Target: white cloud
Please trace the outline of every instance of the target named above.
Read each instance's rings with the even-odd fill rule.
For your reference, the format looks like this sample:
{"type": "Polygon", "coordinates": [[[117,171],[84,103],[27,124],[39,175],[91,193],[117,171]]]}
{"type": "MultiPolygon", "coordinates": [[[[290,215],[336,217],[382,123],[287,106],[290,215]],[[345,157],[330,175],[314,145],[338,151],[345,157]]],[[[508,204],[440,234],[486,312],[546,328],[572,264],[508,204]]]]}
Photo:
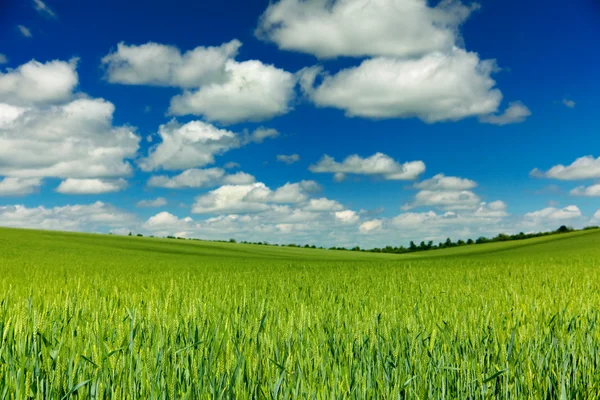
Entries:
{"type": "Polygon", "coordinates": [[[269,138],[272,139],[279,137],[281,135],[276,129],[260,127],[255,130],[250,134],[245,134],[244,143],[254,143],[261,144],[264,140],[269,138]]]}
{"type": "Polygon", "coordinates": [[[456,121],[467,117],[487,115],[496,112],[502,98],[501,92],[494,88],[495,82],[490,75],[496,68],[494,60],[481,61],[476,53],[456,48],[447,53],[434,52],[417,59],[404,59],[376,58],[364,60],[359,66],[344,69],[332,76],[326,75],[320,84],[315,86],[315,80],[319,74],[314,68],[301,71],[300,76],[302,88],[315,104],[320,107],[333,107],[343,109],[348,117],[359,116],[369,118],[409,118],[416,117],[428,123],[451,120],[456,121]]]}
{"type": "Polygon", "coordinates": [[[492,218],[503,218],[508,216],[506,203],[498,200],[488,204],[484,202],[482,202],[473,214],[475,217],[492,218]]]}
{"type": "Polygon", "coordinates": [[[223,184],[241,185],[254,183],[256,180],[254,176],[244,172],[240,171],[233,174],[225,175],[223,179],[223,184]]]}
{"type": "Polygon", "coordinates": [[[56,15],[54,11],[49,7],[41,0],[33,0],[34,8],[41,14],[54,18],[56,18],[56,15]]]}
{"type": "Polygon", "coordinates": [[[167,170],[174,170],[192,168],[214,163],[214,156],[240,146],[240,140],[236,134],[227,130],[219,129],[212,125],[201,121],[192,121],[183,125],[174,120],[167,124],[161,125],[159,129],[159,134],[162,140],[159,144],[152,148],[147,158],[140,160],[139,165],[142,170],[149,171],[161,168],[167,170]]]}
{"type": "Polygon", "coordinates": [[[483,122],[495,125],[504,125],[524,122],[526,118],[532,114],[528,107],[526,107],[523,103],[519,102],[511,102],[506,110],[502,114],[498,115],[488,115],[480,117],[480,121],[483,122]]]}
{"type": "Polygon", "coordinates": [[[22,36],[27,37],[25,38],[30,38],[33,36],[29,28],[26,27],[22,25],[17,25],[17,27],[22,36]]]}
{"type": "Polygon", "coordinates": [[[195,91],[187,91],[172,98],[169,113],[173,115],[201,115],[210,121],[218,121],[225,124],[230,124],[245,121],[259,121],[268,119],[287,113],[291,108],[290,104],[294,97],[294,90],[296,79],[293,74],[271,65],[267,65],[257,60],[238,62],[230,60],[226,64],[225,70],[230,77],[227,81],[203,86],[195,91]]]}
{"type": "Polygon", "coordinates": [[[95,232],[109,228],[117,228],[135,224],[136,219],[134,215],[117,209],[110,205],[100,202],[87,205],[71,205],[49,208],[42,206],[29,208],[23,205],[16,205],[0,206],[0,226],[12,227],[72,231],[88,231],[95,232]]]}
{"type": "Polygon", "coordinates": [[[426,206],[441,207],[448,210],[469,209],[475,208],[482,201],[476,194],[471,191],[466,190],[456,191],[442,191],[422,190],[416,194],[413,202],[403,207],[405,209],[409,209],[417,207],[426,206]]]}
{"type": "Polygon", "coordinates": [[[308,194],[315,192],[320,187],[315,181],[302,181],[298,183],[287,183],[273,191],[263,183],[259,182],[248,184],[224,185],[204,195],[198,196],[192,208],[192,213],[248,213],[266,211],[272,208],[272,204],[293,204],[305,202],[308,198],[308,194]]]}
{"type": "Polygon", "coordinates": [[[532,220],[566,220],[578,218],[582,216],[580,209],[574,205],[570,205],[564,208],[558,209],[553,207],[549,207],[538,211],[532,212],[525,214],[525,219],[532,220]]]}
{"type": "Polygon", "coordinates": [[[257,201],[247,201],[246,196],[251,195],[252,192],[256,193],[257,191],[270,193],[270,190],[261,182],[247,185],[224,185],[204,195],[197,197],[192,209],[192,213],[243,213],[265,210],[269,207],[263,202],[257,201]]]}
{"type": "Polygon", "coordinates": [[[114,179],[110,180],[106,179],[79,179],[69,178],[60,183],[56,191],[63,194],[73,194],[84,195],[108,193],[121,191],[127,187],[127,182],[123,179],[114,179]]]}
{"type": "Polygon", "coordinates": [[[292,164],[297,162],[300,160],[300,156],[298,154],[294,154],[288,155],[280,154],[276,156],[277,160],[286,164],[292,164]]]}
{"type": "Polygon", "coordinates": [[[343,206],[339,202],[325,198],[320,198],[316,199],[310,199],[309,204],[303,209],[310,211],[324,212],[329,211],[339,211],[343,209],[343,206]]]}
{"type": "Polygon", "coordinates": [[[575,101],[565,98],[562,100],[562,104],[567,107],[572,109],[573,107],[574,109],[576,105],[575,101]]]}
{"type": "Polygon", "coordinates": [[[345,211],[341,211],[335,212],[335,217],[340,223],[347,224],[354,224],[359,221],[360,218],[355,211],[351,210],[343,210],[345,211]]]}
{"type": "Polygon", "coordinates": [[[226,169],[230,169],[239,168],[240,166],[240,164],[236,162],[228,162],[222,166],[226,169]]]}
{"type": "Polygon", "coordinates": [[[365,234],[381,230],[382,226],[383,225],[381,220],[375,219],[373,220],[365,221],[365,222],[361,224],[359,228],[359,232],[365,234]]]}
{"type": "Polygon", "coordinates": [[[6,177],[0,181],[0,196],[18,196],[30,194],[38,190],[42,183],[42,180],[39,178],[22,178],[6,177]]]}
{"type": "Polygon", "coordinates": [[[229,175],[222,168],[210,168],[206,169],[189,169],[184,171],[180,174],[173,177],[169,177],[164,175],[158,176],[153,176],[148,182],[148,186],[176,189],[187,188],[202,188],[216,186],[223,183],[230,184],[248,184],[252,183],[256,180],[252,175],[241,172],[229,175]]]}
{"type": "Polygon", "coordinates": [[[242,43],[237,40],[233,40],[218,47],[199,47],[183,54],[175,47],[151,42],[140,46],[119,44],[116,51],[105,56],[102,61],[107,70],[107,78],[110,82],[134,85],[151,85],[179,87],[185,89],[183,93],[172,98],[169,110],[170,115],[201,115],[209,121],[217,121],[227,124],[245,121],[259,121],[287,113],[291,108],[296,80],[294,74],[256,60],[251,60],[240,62],[234,60],[242,43]]]}
{"type": "Polygon", "coordinates": [[[233,40],[218,47],[199,47],[182,54],[178,48],[151,42],[138,46],[119,43],[115,52],[109,54],[102,59],[102,63],[106,68],[108,82],[132,85],[142,85],[171,86],[185,88],[195,88],[203,85],[224,82],[230,78],[230,74],[225,67],[227,61],[237,55],[241,42],[233,40]]]}
{"type": "Polygon", "coordinates": [[[450,176],[446,176],[443,174],[438,174],[431,178],[415,184],[414,187],[420,189],[433,191],[434,190],[441,190],[454,191],[469,190],[475,188],[477,185],[477,183],[471,180],[463,178],[450,176]]]}
{"type": "Polygon", "coordinates": [[[600,209],[596,211],[593,216],[593,220],[598,221],[600,221],[600,209]]]}
{"type": "Polygon", "coordinates": [[[136,205],[136,207],[141,208],[153,208],[165,206],[169,203],[167,201],[164,197],[158,197],[158,198],[150,200],[143,200],[139,201],[136,205]]]}
{"type": "Polygon", "coordinates": [[[387,180],[414,180],[425,171],[425,164],[421,161],[414,161],[400,164],[390,157],[382,153],[377,153],[369,157],[363,158],[356,154],[348,156],[344,161],[340,163],[336,162],[334,158],[326,155],[316,164],[309,167],[310,171],[317,173],[334,173],[336,181],[342,181],[346,174],[368,175],[373,176],[380,176],[387,180]]]}
{"type": "Polygon", "coordinates": [[[281,49],[298,51],[312,54],[322,58],[328,58],[340,56],[388,56],[411,57],[450,48],[461,39],[457,36],[459,27],[477,6],[465,6],[458,1],[442,1],[435,7],[429,7],[425,0],[339,0],[334,2],[326,0],[282,0],[270,4],[260,20],[256,33],[261,38],[275,42],[281,49]]]}
{"type": "Polygon", "coordinates": [[[7,56],[1,53],[0,54],[0,64],[4,64],[8,63],[8,59],[7,56]]]}
{"type": "Polygon", "coordinates": [[[561,164],[554,166],[549,170],[545,172],[538,169],[537,168],[531,171],[530,176],[538,178],[548,178],[562,180],[579,180],[600,178],[600,157],[596,158],[589,156],[585,156],[577,159],[571,164],[567,166],[561,164]]]}
{"type": "Polygon", "coordinates": [[[21,106],[33,103],[53,103],[67,100],[72,96],[72,92],[78,84],[78,76],[76,71],[78,59],[73,59],[67,62],[57,60],[41,63],[34,60],[20,66],[16,70],[9,69],[4,73],[0,73],[0,102],[21,106]]]}
{"type": "MultiPolygon", "coordinates": [[[[8,117],[0,118],[0,175],[19,177],[101,178],[113,177],[129,175],[132,171],[130,164],[125,160],[136,156],[139,140],[130,127],[116,127],[112,125],[112,117],[115,109],[113,104],[102,99],[93,99],[81,98],[65,104],[39,108],[13,108],[8,117]]],[[[10,106],[0,105],[0,109],[11,109],[10,106]]]]}
{"type": "Polygon", "coordinates": [[[574,196],[598,197],[600,197],[600,184],[593,184],[595,185],[587,186],[589,187],[581,186],[576,188],[571,191],[570,194],[574,196]]]}

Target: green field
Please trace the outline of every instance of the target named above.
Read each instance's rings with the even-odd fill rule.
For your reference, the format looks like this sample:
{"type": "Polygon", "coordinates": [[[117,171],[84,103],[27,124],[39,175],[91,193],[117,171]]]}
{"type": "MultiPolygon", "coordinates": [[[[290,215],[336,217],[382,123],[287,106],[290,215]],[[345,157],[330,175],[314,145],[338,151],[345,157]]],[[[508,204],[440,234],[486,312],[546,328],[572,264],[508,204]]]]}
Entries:
{"type": "Polygon", "coordinates": [[[113,399],[178,398],[303,398],[468,399],[472,398],[565,399],[597,398],[600,391],[600,231],[593,230],[520,241],[471,246],[403,255],[390,255],[206,242],[0,229],[0,399],[49,398],[109,398],[113,399]]]}

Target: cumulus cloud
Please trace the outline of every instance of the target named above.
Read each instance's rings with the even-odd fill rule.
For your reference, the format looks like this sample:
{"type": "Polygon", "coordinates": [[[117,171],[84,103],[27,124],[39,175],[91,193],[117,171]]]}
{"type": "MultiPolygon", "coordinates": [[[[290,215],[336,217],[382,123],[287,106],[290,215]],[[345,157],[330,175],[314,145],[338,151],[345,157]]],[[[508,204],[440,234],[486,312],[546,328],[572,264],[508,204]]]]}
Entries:
{"type": "Polygon", "coordinates": [[[528,213],[524,216],[526,220],[534,220],[532,221],[541,220],[566,220],[578,218],[582,216],[581,210],[577,206],[573,205],[570,205],[564,208],[558,209],[553,207],[549,207],[541,210],[528,213]]]}
{"type": "Polygon", "coordinates": [[[157,197],[156,199],[148,200],[143,200],[139,201],[136,205],[136,207],[141,208],[153,208],[165,206],[168,204],[167,200],[163,197],[157,197]]]}
{"type": "Polygon", "coordinates": [[[270,128],[260,127],[256,129],[250,134],[246,133],[244,136],[244,144],[251,143],[255,143],[260,144],[266,139],[273,139],[278,137],[281,135],[276,129],[270,128]]]}
{"type": "Polygon", "coordinates": [[[339,202],[325,198],[320,198],[316,199],[310,199],[308,205],[304,207],[305,210],[312,211],[322,212],[329,211],[340,211],[344,208],[339,202]]]}
{"type": "Polygon", "coordinates": [[[480,121],[483,122],[495,125],[504,125],[524,122],[526,118],[532,114],[528,107],[526,107],[523,103],[519,102],[511,102],[506,110],[502,114],[498,115],[485,115],[480,117],[480,121]]]}
{"type": "Polygon", "coordinates": [[[277,161],[282,162],[289,165],[297,162],[300,160],[300,156],[298,154],[294,154],[288,155],[280,154],[276,156],[277,161]]]}
{"type": "Polygon", "coordinates": [[[381,220],[375,219],[373,220],[366,221],[359,226],[359,232],[365,234],[381,230],[382,226],[383,225],[381,220]]]}
{"type": "Polygon", "coordinates": [[[260,19],[256,33],[259,37],[276,43],[280,49],[290,50],[313,54],[318,57],[329,58],[340,56],[387,56],[412,57],[450,48],[459,40],[458,29],[476,6],[466,6],[457,1],[443,1],[434,7],[429,7],[425,0],[339,0],[334,2],[325,0],[282,0],[271,3],[260,19]]]}
{"type": "Polygon", "coordinates": [[[111,193],[121,191],[127,187],[127,182],[123,179],[79,179],[69,178],[60,183],[56,191],[63,194],[72,194],[85,195],[96,194],[111,193]]]}
{"type": "Polygon", "coordinates": [[[471,180],[463,178],[450,176],[446,176],[443,174],[438,174],[431,178],[415,184],[414,187],[420,189],[434,191],[438,191],[442,190],[447,191],[454,191],[469,190],[475,188],[477,185],[477,183],[471,180]]]}
{"type": "Polygon", "coordinates": [[[182,54],[178,48],[152,42],[139,46],[120,43],[115,51],[104,57],[102,61],[107,71],[106,75],[109,82],[133,85],[149,85],[178,87],[184,89],[183,93],[172,98],[169,110],[170,115],[200,115],[210,121],[217,121],[226,124],[248,121],[259,121],[287,113],[291,108],[290,104],[294,96],[295,76],[285,70],[254,60],[239,62],[234,59],[242,43],[237,40],[233,40],[218,47],[198,47],[182,54]]]}
{"type": "Polygon", "coordinates": [[[18,196],[25,195],[33,193],[38,190],[42,183],[42,180],[39,178],[22,178],[6,177],[0,181],[0,196],[18,196]]]}
{"type": "Polygon", "coordinates": [[[41,0],[33,0],[33,4],[36,11],[37,11],[41,14],[52,18],[56,18],[57,17],[54,11],[49,7],[41,0]]]}
{"type": "MultiPolygon", "coordinates": [[[[115,109],[113,104],[102,99],[92,99],[82,98],[65,104],[39,108],[12,108],[12,112],[0,117],[0,175],[19,177],[99,178],[115,177],[129,175],[132,171],[131,166],[127,160],[135,157],[138,148],[139,138],[130,127],[116,127],[112,125],[112,117],[115,109]]],[[[10,106],[0,105],[0,109],[11,109],[10,106]]]]}
{"type": "Polygon", "coordinates": [[[56,60],[43,63],[33,60],[14,69],[8,69],[5,73],[0,72],[0,102],[21,106],[31,104],[41,104],[54,103],[68,100],[78,83],[77,64],[77,58],[68,62],[56,60]]]}
{"type": "Polygon", "coordinates": [[[600,197],[600,184],[595,184],[587,187],[585,186],[581,186],[574,189],[569,193],[574,196],[596,197],[600,197]]]}
{"type": "Polygon", "coordinates": [[[228,162],[222,166],[226,169],[230,169],[239,168],[241,165],[239,163],[235,162],[228,162]]]}
{"type": "Polygon", "coordinates": [[[17,25],[17,28],[23,37],[30,38],[33,36],[30,30],[30,29],[23,25],[17,25]]]}
{"type": "Polygon", "coordinates": [[[89,205],[71,205],[48,208],[43,206],[35,207],[29,207],[22,205],[16,205],[0,206],[0,225],[7,227],[31,228],[38,229],[72,231],[89,231],[93,232],[104,231],[111,228],[122,228],[136,223],[136,216],[101,202],[97,202],[89,205]]]}
{"type": "Polygon", "coordinates": [[[335,212],[335,217],[340,223],[347,224],[354,224],[358,222],[360,218],[358,214],[355,211],[351,210],[343,210],[345,211],[341,211],[335,212]]]}
{"type": "Polygon", "coordinates": [[[230,124],[245,121],[261,121],[285,114],[292,108],[290,104],[294,96],[294,88],[297,80],[293,74],[272,65],[267,65],[257,60],[238,62],[231,60],[226,64],[225,70],[231,78],[224,83],[207,85],[193,91],[187,91],[172,98],[169,110],[170,115],[201,115],[210,121],[218,121],[225,124],[230,124]]]}
{"type": "Polygon", "coordinates": [[[482,201],[476,194],[469,190],[453,191],[442,191],[422,190],[416,194],[413,202],[404,206],[404,209],[410,209],[418,207],[426,206],[441,207],[448,210],[467,209],[471,209],[477,206],[482,201]]]}
{"type": "Polygon", "coordinates": [[[192,121],[183,125],[173,120],[159,127],[160,143],[152,148],[147,158],[141,159],[139,163],[141,170],[148,171],[159,169],[172,170],[184,169],[207,165],[215,162],[215,155],[221,154],[229,150],[240,146],[240,140],[236,134],[230,131],[217,128],[210,124],[200,121],[192,121]]]}
{"type": "Polygon", "coordinates": [[[250,184],[224,185],[204,195],[198,196],[192,208],[192,213],[248,213],[265,211],[273,208],[270,204],[294,204],[301,203],[307,200],[309,194],[315,192],[319,187],[317,183],[313,181],[303,181],[296,183],[288,183],[274,190],[272,190],[263,183],[259,182],[250,184]]]}
{"type": "Polygon", "coordinates": [[[176,176],[170,177],[164,175],[151,177],[148,182],[148,186],[176,189],[187,188],[201,188],[215,186],[219,185],[223,183],[228,184],[249,184],[255,182],[254,176],[243,172],[238,172],[234,174],[227,174],[225,170],[221,168],[210,168],[206,169],[189,169],[176,176]]]}
{"type": "Polygon", "coordinates": [[[319,75],[319,70],[309,69],[300,72],[302,89],[318,107],[334,107],[344,110],[348,117],[385,118],[407,118],[416,117],[428,123],[451,120],[455,121],[466,117],[487,115],[496,112],[502,99],[501,91],[494,88],[495,82],[491,77],[492,72],[496,69],[495,62],[491,60],[481,61],[476,53],[456,48],[447,53],[433,52],[418,59],[406,59],[376,58],[364,60],[359,66],[343,69],[333,76],[325,75],[320,84],[315,86],[315,82],[319,75]]]}
{"type": "Polygon", "coordinates": [[[390,157],[382,153],[377,153],[369,157],[363,158],[356,154],[348,156],[341,162],[336,162],[334,158],[326,155],[316,164],[310,166],[309,170],[315,173],[334,173],[336,181],[344,180],[346,174],[352,174],[374,176],[378,176],[388,180],[414,180],[425,171],[425,164],[421,161],[414,161],[400,164],[390,157]]]}
{"type": "Polygon", "coordinates": [[[237,55],[241,42],[233,40],[218,47],[198,47],[182,54],[180,50],[176,47],[151,42],[138,46],[119,43],[116,50],[103,58],[102,62],[106,69],[106,77],[109,82],[132,85],[142,85],[171,86],[185,88],[195,88],[203,85],[226,82],[230,78],[230,74],[225,68],[226,62],[237,55]]]}
{"type": "Polygon", "coordinates": [[[596,158],[592,156],[585,156],[577,159],[571,164],[567,166],[561,164],[554,166],[545,172],[536,168],[530,172],[530,176],[537,178],[546,178],[562,180],[580,180],[600,178],[600,157],[596,158]]]}

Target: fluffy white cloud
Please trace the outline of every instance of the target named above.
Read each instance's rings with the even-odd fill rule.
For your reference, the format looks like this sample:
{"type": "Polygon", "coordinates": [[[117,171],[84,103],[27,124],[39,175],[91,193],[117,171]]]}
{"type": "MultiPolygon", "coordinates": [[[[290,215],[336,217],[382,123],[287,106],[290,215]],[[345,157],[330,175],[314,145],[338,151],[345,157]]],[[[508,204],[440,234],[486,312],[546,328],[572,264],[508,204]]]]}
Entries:
{"type": "MultiPolygon", "coordinates": [[[[113,104],[102,99],[92,99],[82,98],[65,104],[39,108],[17,108],[0,118],[0,175],[19,177],[103,178],[130,175],[132,166],[126,160],[136,156],[139,140],[130,127],[116,127],[112,125],[113,104]]],[[[7,106],[0,106],[1,110],[7,106]]]]}
{"type": "Polygon", "coordinates": [[[433,177],[429,179],[423,181],[414,185],[415,188],[426,190],[435,191],[454,191],[469,190],[475,188],[477,185],[477,183],[471,180],[463,178],[450,176],[446,176],[443,174],[438,174],[433,177]]]}
{"type": "MultiPolygon", "coordinates": [[[[259,128],[250,134],[245,133],[243,137],[225,129],[220,129],[211,124],[196,120],[182,125],[174,119],[168,123],[160,126],[158,134],[162,140],[150,149],[148,157],[140,159],[139,165],[142,170],[149,171],[160,169],[169,170],[180,170],[214,164],[216,155],[220,155],[232,149],[241,147],[251,143],[262,143],[265,139],[279,137],[279,132],[273,129],[259,128]]],[[[235,163],[229,163],[229,168],[239,165],[235,163]]],[[[198,172],[191,172],[188,174],[198,174],[198,172]]]]}
{"type": "Polygon", "coordinates": [[[538,178],[548,178],[562,180],[578,180],[600,178],[600,157],[596,158],[589,156],[585,156],[577,159],[571,164],[567,166],[561,164],[554,166],[545,173],[537,168],[531,171],[530,176],[538,178]]]}
{"type": "Polygon", "coordinates": [[[239,163],[235,162],[228,162],[222,166],[226,169],[230,169],[239,168],[241,165],[239,163]]]}
{"type": "Polygon", "coordinates": [[[598,197],[600,197],[600,184],[593,184],[595,185],[587,186],[589,187],[581,186],[576,188],[571,191],[570,194],[574,196],[598,197]]]}
{"type": "Polygon", "coordinates": [[[346,174],[368,175],[373,176],[379,176],[387,180],[412,180],[416,178],[425,171],[425,164],[421,161],[414,161],[400,164],[390,157],[382,153],[377,153],[369,157],[363,158],[358,155],[350,155],[340,163],[330,156],[326,155],[316,164],[309,167],[310,171],[317,173],[334,173],[337,181],[343,180],[346,174]]]}
{"type": "Polygon", "coordinates": [[[476,6],[465,6],[458,1],[443,1],[434,7],[429,7],[426,0],[339,0],[334,2],[327,0],[282,0],[270,4],[262,16],[256,32],[259,37],[275,42],[281,49],[298,51],[313,54],[318,57],[327,58],[341,56],[417,56],[434,51],[450,49],[457,41],[458,28],[476,6]]]}
{"type": "Polygon", "coordinates": [[[147,158],[140,160],[139,164],[142,170],[149,171],[161,168],[167,170],[178,170],[207,165],[215,162],[214,156],[240,146],[240,140],[236,134],[227,130],[219,129],[212,125],[201,121],[192,121],[183,125],[173,120],[159,127],[160,143],[152,148],[147,158]]]}
{"type": "Polygon", "coordinates": [[[82,195],[97,194],[117,192],[127,188],[127,182],[123,179],[79,179],[69,178],[60,183],[56,191],[63,194],[77,194],[82,195]]]}
{"type": "Polygon", "coordinates": [[[26,27],[22,25],[17,25],[17,27],[22,36],[27,37],[25,38],[30,38],[33,36],[29,28],[26,27]]]}
{"type": "Polygon", "coordinates": [[[17,196],[30,194],[38,190],[42,183],[42,180],[39,178],[16,178],[6,177],[0,181],[0,196],[17,196]]]}
{"type": "Polygon", "coordinates": [[[600,221],[600,209],[596,211],[593,216],[593,220],[598,221],[600,221]]]}
{"type": "Polygon", "coordinates": [[[234,60],[242,43],[237,40],[233,40],[218,47],[198,47],[183,54],[175,47],[151,42],[140,46],[119,44],[116,51],[105,56],[102,61],[107,70],[107,78],[110,82],[134,85],[151,85],[179,87],[185,89],[183,93],[172,98],[169,110],[170,115],[201,115],[209,121],[217,121],[227,124],[245,121],[256,121],[263,120],[287,113],[291,108],[290,104],[294,97],[295,76],[289,72],[256,60],[239,62],[234,60]]]}
{"type": "Polygon", "coordinates": [[[280,154],[275,158],[279,161],[289,165],[297,162],[300,160],[300,156],[298,154],[294,154],[288,155],[280,154]]]}
{"type": "Polygon", "coordinates": [[[67,62],[57,60],[41,63],[34,60],[20,66],[13,70],[9,69],[4,73],[0,72],[0,102],[21,106],[33,103],[53,103],[68,100],[78,83],[78,75],[76,71],[77,63],[77,59],[73,59],[67,62]]]}
{"type": "Polygon", "coordinates": [[[442,191],[422,190],[416,194],[413,202],[403,207],[405,209],[409,209],[417,207],[426,206],[441,207],[448,210],[469,209],[476,207],[482,201],[476,194],[471,191],[466,190],[454,191],[442,191]]]}
{"type": "Polygon", "coordinates": [[[242,172],[238,172],[234,174],[227,174],[225,170],[220,168],[210,168],[208,169],[189,169],[184,171],[180,174],[173,177],[163,176],[153,176],[148,182],[148,186],[176,189],[185,188],[199,188],[215,186],[223,183],[228,184],[248,184],[252,183],[256,180],[252,175],[242,172]]]}
{"type": "Polygon", "coordinates": [[[8,59],[7,56],[1,53],[0,54],[0,64],[4,64],[8,63],[8,59]]]}
{"type": "Polygon", "coordinates": [[[347,224],[354,224],[358,222],[360,218],[355,211],[351,210],[343,210],[345,211],[341,211],[335,212],[335,217],[340,223],[347,224]]]}
{"type": "Polygon", "coordinates": [[[54,11],[49,7],[41,0],[33,0],[34,8],[41,14],[52,18],[56,18],[56,15],[54,11]]]}
{"type": "Polygon", "coordinates": [[[317,199],[310,199],[308,204],[305,208],[305,210],[312,211],[322,212],[329,211],[339,211],[343,209],[343,206],[339,202],[325,198],[319,198],[317,199]]]}
{"type": "Polygon", "coordinates": [[[498,115],[485,115],[480,117],[480,121],[483,122],[495,125],[504,125],[524,122],[526,118],[532,114],[528,107],[526,107],[523,103],[519,102],[511,102],[506,110],[502,114],[498,115]]]}
{"type": "Polygon", "coordinates": [[[375,219],[373,220],[365,221],[365,222],[361,224],[359,228],[359,232],[365,234],[381,230],[382,226],[383,225],[381,220],[375,219]]]}
{"type": "Polygon", "coordinates": [[[494,61],[490,60],[481,61],[477,54],[456,48],[446,53],[436,52],[430,53],[418,59],[405,59],[377,58],[364,60],[359,66],[345,69],[332,76],[326,75],[320,84],[315,87],[315,81],[319,74],[314,68],[301,71],[301,84],[303,89],[316,105],[322,107],[333,107],[345,110],[346,115],[351,117],[356,116],[371,118],[407,118],[416,117],[428,123],[450,120],[457,120],[472,116],[481,116],[496,112],[502,98],[501,92],[494,88],[495,82],[490,76],[496,67],[494,61]]]}
{"type": "Polygon", "coordinates": [[[163,197],[158,197],[158,198],[150,200],[143,200],[139,201],[136,205],[136,207],[141,208],[151,208],[160,207],[164,206],[168,204],[167,200],[163,197]]]}
{"type": "Polygon", "coordinates": [[[473,214],[473,216],[477,217],[486,218],[503,218],[508,216],[507,209],[507,205],[502,201],[495,201],[488,204],[484,202],[480,204],[473,214]]]}
{"type": "Polygon", "coordinates": [[[319,187],[317,183],[313,181],[302,181],[298,183],[287,183],[273,191],[263,183],[259,182],[250,184],[224,185],[204,195],[198,196],[192,208],[192,213],[248,213],[266,211],[272,208],[272,204],[286,203],[291,204],[301,203],[306,201],[309,193],[314,193],[319,187]]]}
{"type": "Polygon", "coordinates": [[[558,209],[553,207],[549,207],[541,210],[532,212],[525,214],[525,219],[532,220],[566,220],[578,218],[582,216],[580,209],[574,205],[570,205],[564,208],[558,209]]]}
{"type": "Polygon", "coordinates": [[[230,77],[230,72],[226,71],[225,66],[226,62],[237,55],[241,42],[233,40],[218,47],[199,47],[182,54],[178,48],[151,42],[138,46],[119,43],[115,52],[109,54],[101,60],[106,69],[108,82],[134,85],[146,85],[169,86],[188,88],[195,88],[203,85],[226,82],[230,77]]]}
{"type": "Polygon", "coordinates": [[[294,75],[286,71],[256,60],[241,62],[231,60],[226,63],[225,70],[230,77],[227,81],[203,86],[195,91],[186,91],[182,94],[174,97],[171,101],[169,113],[173,115],[202,115],[208,120],[228,124],[246,121],[260,121],[287,113],[291,108],[290,104],[294,97],[294,88],[296,84],[296,79],[294,75]]]}
{"type": "Polygon", "coordinates": [[[87,205],[70,205],[50,208],[46,208],[42,206],[29,208],[21,205],[0,206],[0,226],[12,227],[72,231],[103,231],[109,228],[117,228],[135,224],[136,219],[134,215],[117,209],[110,205],[100,202],[87,205]]]}

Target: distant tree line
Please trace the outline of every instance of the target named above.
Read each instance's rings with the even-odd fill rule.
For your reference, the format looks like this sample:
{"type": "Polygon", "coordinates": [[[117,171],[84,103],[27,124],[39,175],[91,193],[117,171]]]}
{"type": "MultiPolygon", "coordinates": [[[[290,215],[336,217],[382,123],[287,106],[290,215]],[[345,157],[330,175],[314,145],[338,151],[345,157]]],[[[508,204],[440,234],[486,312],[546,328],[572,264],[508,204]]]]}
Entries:
{"type": "MultiPolygon", "coordinates": [[[[563,225],[553,231],[530,233],[521,233],[510,235],[501,233],[492,238],[482,236],[474,240],[469,238],[467,241],[460,239],[455,242],[448,238],[444,241],[436,244],[432,241],[421,241],[418,245],[412,240],[408,247],[402,246],[397,247],[389,246],[381,248],[363,249],[357,246],[351,248],[339,247],[331,247],[327,250],[348,251],[356,251],[378,253],[385,253],[400,254],[433,250],[488,243],[521,240],[538,237],[560,234],[575,231],[573,228],[563,225]]],[[[303,245],[297,244],[272,244],[265,241],[260,242],[240,241],[241,244],[261,245],[268,246],[315,249],[324,249],[326,248],[307,244],[303,245]]],[[[229,243],[238,243],[234,238],[227,240],[209,240],[171,236],[167,236],[166,239],[207,241],[229,243]]],[[[587,226],[581,230],[599,229],[600,227],[596,226],[587,226]]],[[[143,234],[137,234],[138,237],[143,237],[143,234]]],[[[129,236],[133,236],[130,231],[129,236]]]]}

